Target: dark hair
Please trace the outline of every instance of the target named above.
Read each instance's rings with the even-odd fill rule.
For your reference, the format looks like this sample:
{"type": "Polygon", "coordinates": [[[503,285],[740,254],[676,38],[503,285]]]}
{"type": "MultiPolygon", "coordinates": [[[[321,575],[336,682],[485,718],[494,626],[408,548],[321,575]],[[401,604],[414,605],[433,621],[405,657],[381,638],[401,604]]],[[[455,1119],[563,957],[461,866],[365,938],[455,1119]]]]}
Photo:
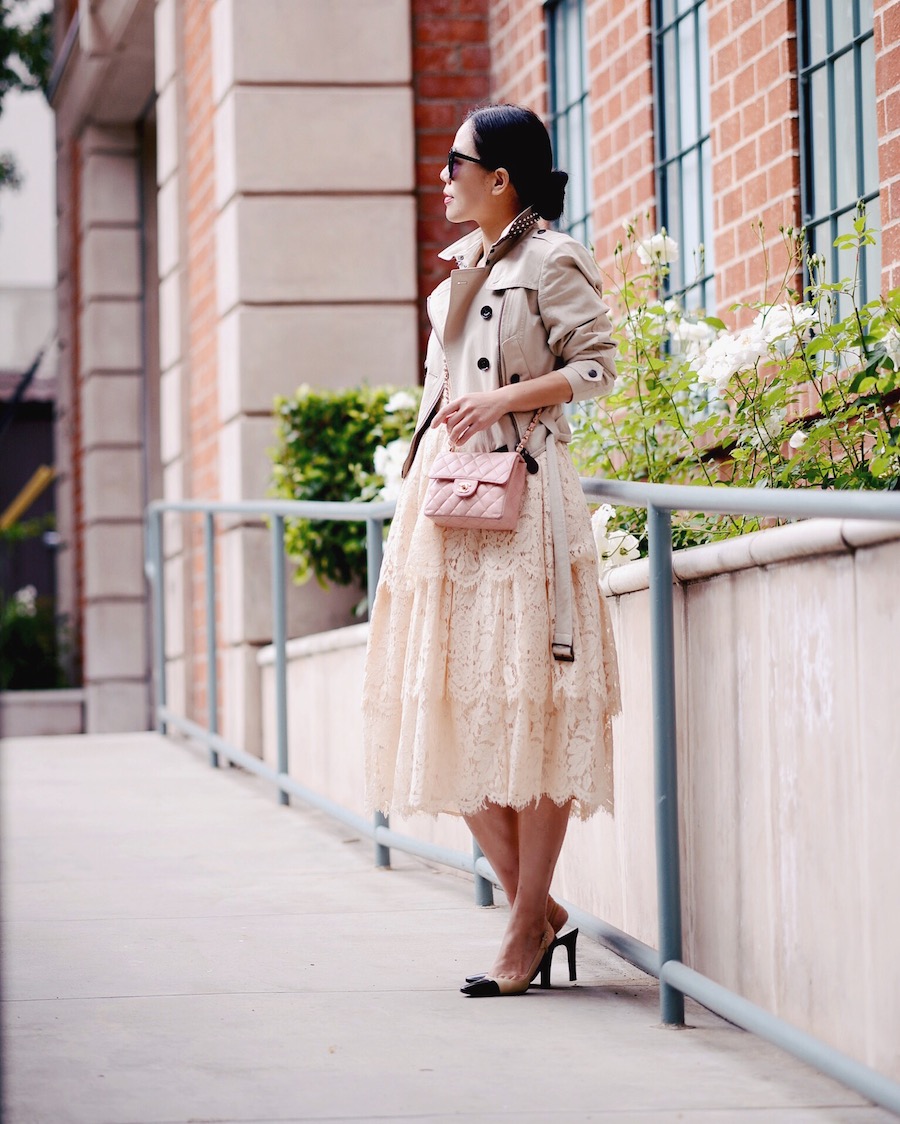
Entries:
{"type": "Polygon", "coordinates": [[[554,220],[562,214],[568,175],[564,172],[553,168],[551,143],[546,127],[533,111],[525,107],[506,104],[490,104],[473,109],[467,116],[473,127],[473,138],[477,153],[484,166],[491,169],[504,168],[508,171],[512,185],[523,207],[532,206],[543,219],[554,220]]]}

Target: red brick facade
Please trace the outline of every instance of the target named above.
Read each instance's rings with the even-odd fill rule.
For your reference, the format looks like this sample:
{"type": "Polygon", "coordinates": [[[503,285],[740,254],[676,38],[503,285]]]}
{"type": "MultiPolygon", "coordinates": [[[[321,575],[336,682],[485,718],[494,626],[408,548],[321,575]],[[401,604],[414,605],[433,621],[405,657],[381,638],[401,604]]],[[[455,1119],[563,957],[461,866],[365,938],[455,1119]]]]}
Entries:
{"type": "Polygon", "coordinates": [[[423,353],[428,327],[424,299],[447,273],[449,267],[435,255],[459,234],[444,217],[439,176],[455,131],[470,107],[488,99],[490,63],[487,21],[488,0],[412,0],[413,77],[415,117],[418,282],[423,353]]]}
{"type": "Polygon", "coordinates": [[[876,106],[879,141],[879,174],[881,189],[882,252],[883,284],[887,290],[900,286],[900,0],[875,0],[874,29],[876,65],[876,106]]]}
{"type": "Polygon", "coordinates": [[[590,159],[592,174],[594,247],[598,261],[609,269],[615,244],[623,237],[622,221],[649,212],[655,225],[653,121],[653,93],[649,3],[622,4],[606,1],[587,6],[587,51],[591,134],[590,159]]]}
{"type": "Polygon", "coordinates": [[[711,142],[715,240],[714,259],[720,310],[725,311],[733,302],[761,300],[765,283],[765,266],[755,222],[760,219],[769,249],[771,276],[781,279],[787,261],[779,235],[779,226],[801,226],[798,115],[797,50],[794,0],[709,0],[711,142]]]}
{"type": "MultiPolygon", "coordinates": [[[[796,0],[708,0],[710,108],[714,223],[713,248],[718,311],[727,311],[734,301],[762,299],[765,270],[756,224],[762,219],[770,252],[770,276],[780,277],[785,263],[778,227],[801,225],[796,0]]],[[[593,204],[592,225],[596,256],[608,268],[625,219],[648,214],[650,227],[656,224],[651,0],[585,0],[593,204]]],[[[426,101],[416,101],[421,142],[433,146],[438,160],[464,110],[484,95],[443,36],[453,26],[469,50],[476,31],[486,29],[490,52],[489,95],[491,100],[527,103],[543,115],[548,111],[545,7],[535,0],[447,0],[446,4],[415,0],[417,95],[428,89],[426,101]],[[428,41],[441,43],[449,83],[441,85],[434,71],[442,59],[423,50],[428,41]],[[431,99],[439,93],[447,98],[439,115],[431,99]]],[[[883,233],[881,237],[885,287],[900,285],[900,0],[875,0],[875,43],[883,233]]],[[[419,211],[425,237],[420,240],[421,289],[427,293],[441,272],[434,266],[435,227],[427,224],[433,212],[419,211]]],[[[419,174],[423,174],[430,149],[420,150],[419,174]]]]}

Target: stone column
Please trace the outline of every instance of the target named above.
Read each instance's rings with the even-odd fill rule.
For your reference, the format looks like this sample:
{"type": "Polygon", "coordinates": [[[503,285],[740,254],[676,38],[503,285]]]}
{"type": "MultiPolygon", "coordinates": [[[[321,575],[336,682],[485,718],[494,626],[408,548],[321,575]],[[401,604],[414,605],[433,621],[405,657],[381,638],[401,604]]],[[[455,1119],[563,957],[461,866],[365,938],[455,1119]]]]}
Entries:
{"type": "MultiPolygon", "coordinates": [[[[213,73],[218,344],[219,481],[223,500],[264,498],[271,473],[267,449],[273,444],[272,397],[290,393],[302,382],[321,387],[416,382],[417,363],[414,153],[409,0],[332,0],[216,0],[213,10],[213,73]]],[[[238,521],[228,524],[222,541],[223,661],[224,733],[239,745],[255,744],[259,729],[256,648],[271,637],[269,540],[265,526],[238,521]]],[[[312,584],[292,598],[289,631],[310,633],[344,619],[356,591],[338,592],[337,605],[312,584]]]]}
{"type": "Polygon", "coordinates": [[[142,513],[144,505],[142,399],[142,287],[140,265],[139,159],[134,128],[90,125],[81,136],[80,210],[78,235],[80,251],[78,383],[82,485],[84,676],[86,692],[86,727],[91,733],[146,729],[148,715],[146,614],[144,596],[142,513]]]}

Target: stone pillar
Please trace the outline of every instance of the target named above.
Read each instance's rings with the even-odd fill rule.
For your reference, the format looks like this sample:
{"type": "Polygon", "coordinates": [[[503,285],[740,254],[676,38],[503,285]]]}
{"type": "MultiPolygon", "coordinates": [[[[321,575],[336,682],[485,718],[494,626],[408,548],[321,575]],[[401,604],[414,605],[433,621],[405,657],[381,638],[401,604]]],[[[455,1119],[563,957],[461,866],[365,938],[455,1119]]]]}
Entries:
{"type": "MultiPolygon", "coordinates": [[[[158,0],[155,11],[155,80],[157,95],[157,147],[160,407],[160,456],[162,464],[162,493],[165,500],[180,500],[191,494],[187,478],[187,380],[184,373],[187,356],[185,315],[187,308],[186,230],[184,150],[184,80],[182,70],[182,0],[158,0]]],[[[185,519],[175,514],[164,519],[164,573],[166,624],[166,682],[168,704],[175,713],[188,714],[188,665],[192,648],[189,585],[187,581],[185,519]]]]}
{"type": "Polygon", "coordinates": [[[83,584],[84,680],[86,691],[86,728],[90,733],[146,729],[148,717],[148,659],[144,592],[142,514],[144,502],[142,399],[143,384],[141,259],[140,254],[139,156],[133,127],[88,125],[81,138],[80,207],[78,232],[80,269],[78,292],[79,346],[77,384],[82,482],[80,520],[83,537],[83,584]]]}
{"type": "MultiPolygon", "coordinates": [[[[416,382],[417,348],[414,151],[409,0],[333,0],[216,0],[212,11],[215,156],[215,235],[218,372],[219,479],[222,499],[264,498],[271,474],[267,450],[273,443],[272,399],[305,383],[323,387],[416,382]]],[[[232,520],[221,537],[224,734],[237,744],[256,748],[259,734],[257,647],[272,637],[269,534],[259,523],[232,520]]],[[[347,621],[349,605],[360,592],[336,590],[329,599],[313,583],[291,596],[289,632],[306,633],[347,621]]]]}

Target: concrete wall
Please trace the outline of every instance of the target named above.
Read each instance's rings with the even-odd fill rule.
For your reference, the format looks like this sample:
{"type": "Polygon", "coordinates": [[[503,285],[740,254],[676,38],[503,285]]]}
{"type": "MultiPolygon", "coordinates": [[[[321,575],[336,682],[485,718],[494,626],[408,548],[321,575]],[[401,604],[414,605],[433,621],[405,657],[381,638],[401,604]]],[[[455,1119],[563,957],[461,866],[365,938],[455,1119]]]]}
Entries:
{"type": "MultiPolygon", "coordinates": [[[[900,1078],[900,971],[895,953],[900,912],[896,871],[900,826],[894,808],[900,777],[892,703],[894,661],[884,658],[900,627],[900,603],[895,580],[900,554],[896,528],[816,520],[677,554],[676,623],[682,864],[686,963],[884,1073],[900,1078]]],[[[557,893],[655,947],[656,912],[647,563],[634,563],[611,571],[607,579],[621,666],[624,710],[615,727],[615,813],[571,825],[555,880],[557,893]]],[[[363,813],[362,716],[347,702],[360,696],[366,626],[293,642],[289,672],[290,772],[305,784],[363,813]]],[[[469,837],[456,817],[419,817],[398,828],[467,851],[469,837]]],[[[274,764],[274,687],[270,653],[261,654],[265,755],[274,764]]]]}

